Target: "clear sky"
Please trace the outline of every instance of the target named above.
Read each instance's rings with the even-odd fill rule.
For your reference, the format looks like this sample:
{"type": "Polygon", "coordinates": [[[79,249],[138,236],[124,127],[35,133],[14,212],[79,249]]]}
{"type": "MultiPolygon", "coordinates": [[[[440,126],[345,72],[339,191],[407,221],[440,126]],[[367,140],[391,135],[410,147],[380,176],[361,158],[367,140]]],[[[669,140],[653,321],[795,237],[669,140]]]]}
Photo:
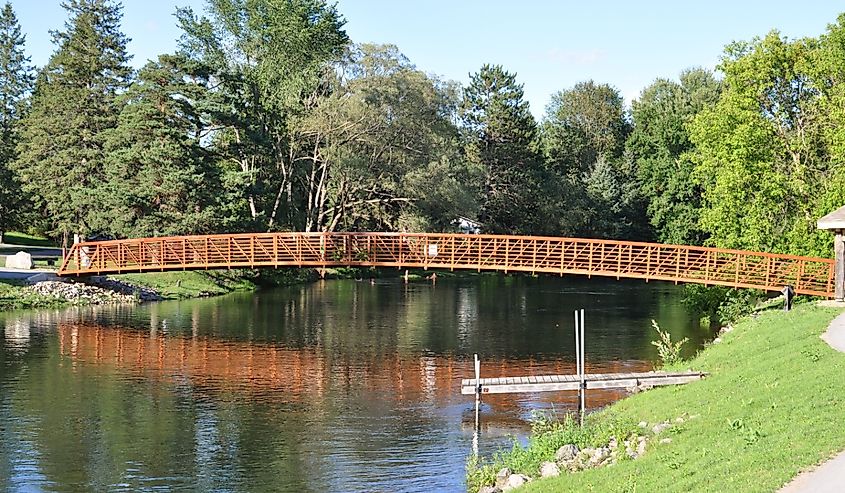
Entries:
{"type": "MultiPolygon", "coordinates": [[[[394,43],[419,69],[462,82],[484,63],[497,63],[518,74],[534,114],[541,116],[551,94],[588,78],[615,85],[630,102],[642,89],[657,77],[675,77],[682,69],[693,66],[715,67],[726,43],[763,35],[773,28],[791,38],[820,35],[845,9],[845,4],[829,0],[795,0],[623,1],[439,0],[340,0],[337,5],[347,21],[346,30],[354,42],[394,43]]],[[[161,53],[174,51],[179,33],[173,15],[176,6],[191,6],[200,11],[205,0],[124,0],[124,32],[133,39],[128,48],[135,57],[132,63],[137,66],[161,53]]],[[[58,0],[11,0],[27,38],[27,47],[34,63],[43,66],[54,49],[47,31],[62,27],[66,16],[58,0]]]]}

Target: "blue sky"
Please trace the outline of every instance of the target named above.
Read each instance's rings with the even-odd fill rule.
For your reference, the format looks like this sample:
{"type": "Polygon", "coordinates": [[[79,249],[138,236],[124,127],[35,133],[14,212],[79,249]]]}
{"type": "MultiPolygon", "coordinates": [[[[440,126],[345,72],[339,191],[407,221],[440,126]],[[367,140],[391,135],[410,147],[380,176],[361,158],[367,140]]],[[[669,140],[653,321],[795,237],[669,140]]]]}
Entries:
{"type": "MultiPolygon", "coordinates": [[[[775,28],[788,37],[817,36],[845,10],[845,4],[829,0],[777,1],[713,0],[705,2],[663,1],[544,1],[422,0],[413,2],[398,0],[340,0],[337,5],[347,21],[346,30],[354,42],[394,43],[421,70],[466,83],[469,74],[485,63],[497,63],[518,74],[534,114],[540,117],[552,93],[588,79],[614,84],[629,101],[656,77],[675,77],[682,69],[693,66],[715,67],[726,43],[760,36],[775,28]]],[[[191,6],[201,11],[205,0],[125,0],[124,5],[124,32],[133,39],[129,47],[137,67],[160,53],[173,51],[179,34],[173,15],[176,6],[191,6]]],[[[27,48],[35,64],[45,64],[53,50],[48,30],[61,28],[66,17],[59,0],[11,0],[27,38],[27,48]]]]}

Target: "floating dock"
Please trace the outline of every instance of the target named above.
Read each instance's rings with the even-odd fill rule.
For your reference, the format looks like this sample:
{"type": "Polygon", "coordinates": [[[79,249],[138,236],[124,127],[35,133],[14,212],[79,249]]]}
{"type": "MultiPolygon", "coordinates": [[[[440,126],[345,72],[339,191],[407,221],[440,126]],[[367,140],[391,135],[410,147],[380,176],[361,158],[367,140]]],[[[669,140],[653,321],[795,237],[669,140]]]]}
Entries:
{"type": "Polygon", "coordinates": [[[576,375],[558,375],[465,379],[461,380],[461,394],[466,395],[477,394],[479,385],[482,394],[523,393],[581,390],[581,378],[583,378],[586,389],[623,389],[644,386],[651,387],[683,384],[699,380],[707,374],[700,372],[653,372],[638,373],[586,374],[582,376],[576,375]]]}

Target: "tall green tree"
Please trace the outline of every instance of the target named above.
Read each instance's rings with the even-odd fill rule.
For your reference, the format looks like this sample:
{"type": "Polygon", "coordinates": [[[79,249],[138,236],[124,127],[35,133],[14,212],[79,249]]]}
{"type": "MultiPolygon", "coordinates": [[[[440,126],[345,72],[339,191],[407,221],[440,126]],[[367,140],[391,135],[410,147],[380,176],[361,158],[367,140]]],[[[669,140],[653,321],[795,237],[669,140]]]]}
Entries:
{"type": "Polygon", "coordinates": [[[321,86],[332,63],[339,60],[348,44],[348,38],[343,29],[344,21],[335,6],[322,0],[208,0],[207,16],[199,17],[190,8],[178,9],[177,17],[184,34],[181,40],[182,54],[205,64],[216,82],[213,101],[208,107],[212,124],[218,129],[213,136],[213,141],[229,172],[227,182],[240,188],[250,228],[268,228],[287,227],[297,212],[293,191],[294,183],[301,172],[291,130],[291,120],[306,114],[323,90],[321,86]]]}
{"type": "Polygon", "coordinates": [[[502,66],[485,64],[480,70],[470,76],[470,83],[464,90],[460,113],[465,133],[467,160],[482,171],[483,183],[479,219],[484,225],[484,230],[493,233],[536,232],[541,226],[540,204],[543,199],[540,189],[541,176],[538,156],[534,149],[537,130],[536,123],[530,112],[528,103],[524,98],[523,86],[516,81],[516,74],[505,71],[502,66]]]}
{"type": "Polygon", "coordinates": [[[643,205],[636,183],[636,163],[624,154],[624,145],[631,127],[622,96],[617,89],[609,85],[586,81],[553,95],[541,127],[541,144],[546,166],[553,177],[554,192],[548,194],[555,198],[549,214],[555,219],[560,233],[593,237],[637,239],[646,237],[643,205]]]}
{"type": "Polygon", "coordinates": [[[301,156],[305,170],[295,185],[304,200],[304,231],[333,231],[337,229],[395,229],[416,230],[443,229],[460,213],[470,213],[474,189],[458,152],[457,130],[453,122],[459,95],[454,84],[444,83],[418,70],[392,45],[363,44],[352,49],[348,59],[333,72],[335,76],[313,109],[295,124],[297,155],[301,156]]]}
{"type": "Polygon", "coordinates": [[[27,213],[19,182],[12,171],[11,166],[17,155],[16,149],[19,139],[19,124],[22,117],[26,112],[34,80],[33,69],[30,64],[30,59],[24,52],[25,37],[21,32],[19,23],[10,3],[7,1],[0,12],[0,239],[4,230],[21,225],[20,216],[27,213]]]}
{"type": "Polygon", "coordinates": [[[197,103],[203,101],[208,83],[206,74],[192,72],[193,64],[178,56],[161,55],[157,62],[150,62],[141,69],[136,80],[120,98],[122,105],[117,127],[108,131],[105,146],[107,152],[106,183],[104,187],[103,206],[109,212],[98,229],[116,236],[133,237],[202,233],[211,231],[217,226],[214,215],[215,196],[221,189],[212,157],[201,145],[204,125],[197,103]]]}
{"type": "Polygon", "coordinates": [[[99,189],[106,178],[106,162],[104,147],[107,131],[115,127],[120,109],[117,94],[128,86],[132,72],[128,64],[130,56],[126,52],[127,37],[120,31],[122,6],[110,0],[70,0],[62,5],[70,17],[63,30],[51,32],[56,50],[38,77],[30,111],[22,122],[20,153],[14,166],[27,192],[31,193],[50,217],[55,232],[66,236],[73,232],[87,233],[93,231],[103,209],[99,189]]]}
{"type": "Polygon", "coordinates": [[[631,128],[625,111],[623,98],[617,89],[607,84],[599,84],[591,80],[578,83],[572,88],[555,93],[546,109],[546,114],[541,127],[543,152],[549,165],[561,176],[581,176],[590,172],[591,167],[601,158],[607,161],[619,160],[622,156],[625,140],[631,128]]]}
{"type": "Polygon", "coordinates": [[[704,190],[700,224],[711,244],[722,247],[804,254],[829,254],[829,247],[815,227],[818,200],[829,185],[828,179],[839,160],[832,160],[825,139],[824,127],[829,123],[819,107],[820,85],[812,70],[820,46],[817,39],[788,40],[774,31],[761,39],[730,44],[727,48],[720,68],[725,74],[723,92],[717,104],[700,112],[690,126],[690,138],[695,147],[690,156],[696,166],[695,175],[704,190]]]}
{"type": "Polygon", "coordinates": [[[632,103],[633,130],[626,143],[626,148],[635,163],[642,193],[648,204],[648,217],[660,242],[682,244],[702,244],[705,238],[699,226],[701,188],[692,177],[693,163],[684,154],[692,149],[687,127],[697,113],[706,108],[712,108],[718,100],[721,86],[712,73],[706,69],[696,68],[682,72],[678,82],[660,78],[643,90],[638,99],[632,103]]]}

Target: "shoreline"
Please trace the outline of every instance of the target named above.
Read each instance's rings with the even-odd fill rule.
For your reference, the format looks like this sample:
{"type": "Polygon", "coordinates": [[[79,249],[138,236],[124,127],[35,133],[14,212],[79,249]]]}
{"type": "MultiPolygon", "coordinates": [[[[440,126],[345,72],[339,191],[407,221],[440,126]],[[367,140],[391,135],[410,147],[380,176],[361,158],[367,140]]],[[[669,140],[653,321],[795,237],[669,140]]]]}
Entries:
{"type": "MultiPolygon", "coordinates": [[[[322,278],[316,268],[284,268],[280,269],[244,269],[134,273],[92,277],[86,281],[71,277],[60,280],[42,281],[29,285],[22,279],[0,279],[0,312],[20,310],[108,304],[131,303],[207,298],[237,292],[251,292],[314,282],[322,278]]],[[[322,279],[398,278],[403,274],[392,269],[374,269],[342,268],[344,269],[325,269],[322,279]]],[[[411,282],[425,281],[426,271],[411,270],[408,277],[411,282]]],[[[438,272],[439,278],[473,277],[476,273],[464,273],[438,272]]]]}
{"type": "MultiPolygon", "coordinates": [[[[770,309],[741,319],[693,358],[667,369],[693,369],[710,373],[706,379],[675,388],[658,388],[627,397],[590,416],[591,425],[600,428],[619,423],[672,424],[658,440],[651,440],[636,460],[620,460],[608,467],[596,467],[532,481],[518,489],[527,492],[575,491],[594,489],[604,491],[776,491],[800,472],[845,448],[845,431],[838,426],[841,402],[836,384],[845,378],[845,358],[820,337],[839,310],[816,303],[797,304],[791,313],[770,309]]],[[[468,463],[467,479],[468,491],[496,491],[496,473],[507,467],[512,473],[538,479],[541,464],[555,461],[555,451],[571,442],[571,437],[541,429],[529,438],[529,446],[504,451],[482,464],[468,463]]],[[[593,447],[606,447],[607,441],[589,445],[593,447]]]]}

